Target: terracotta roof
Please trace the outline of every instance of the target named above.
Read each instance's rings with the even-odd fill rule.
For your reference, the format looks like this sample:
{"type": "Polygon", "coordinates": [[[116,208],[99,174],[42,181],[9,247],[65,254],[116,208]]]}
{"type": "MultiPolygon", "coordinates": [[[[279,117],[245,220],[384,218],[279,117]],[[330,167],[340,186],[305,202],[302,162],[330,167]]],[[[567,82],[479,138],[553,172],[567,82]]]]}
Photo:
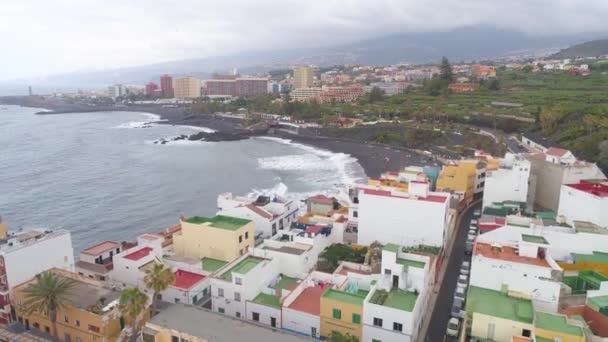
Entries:
{"type": "Polygon", "coordinates": [[[318,286],[312,286],[314,287],[309,287],[303,290],[299,296],[288,306],[288,308],[318,316],[320,315],[320,299],[322,295],[326,288],[318,286]]]}
{"type": "Polygon", "coordinates": [[[346,222],[348,221],[347,217],[346,217],[342,215],[343,216],[340,216],[337,220],[336,218],[335,222],[342,223],[346,222]]]}
{"type": "Polygon", "coordinates": [[[252,204],[247,204],[246,207],[260,216],[265,217],[263,218],[269,219],[273,218],[273,215],[266,211],[252,204]]]}
{"type": "Polygon", "coordinates": [[[191,288],[198,283],[206,278],[205,276],[195,273],[183,270],[178,269],[175,273],[175,280],[172,286],[178,288],[186,290],[191,288]]]}
{"type": "Polygon", "coordinates": [[[89,247],[82,251],[81,252],[81,253],[89,255],[98,255],[103,253],[107,251],[113,250],[116,248],[120,247],[120,243],[112,241],[105,241],[96,245],[89,247]]]}
{"type": "Polygon", "coordinates": [[[564,156],[565,154],[569,152],[570,151],[563,149],[554,147],[550,147],[552,148],[547,149],[546,154],[549,155],[560,157],[564,156]]]}
{"type": "Polygon", "coordinates": [[[307,227],[305,231],[307,233],[312,233],[317,234],[324,228],[326,227],[318,225],[312,225],[314,226],[307,227]]]}
{"type": "Polygon", "coordinates": [[[145,247],[124,256],[124,258],[134,261],[137,261],[149,255],[153,250],[153,249],[149,247],[145,247]]]}
{"type": "Polygon", "coordinates": [[[511,247],[502,246],[501,248],[493,248],[492,245],[484,243],[476,243],[474,253],[475,256],[480,255],[487,258],[496,259],[517,263],[549,268],[551,267],[545,259],[519,256],[519,255],[515,253],[515,249],[511,247]]]}
{"type": "Polygon", "coordinates": [[[599,183],[583,182],[575,184],[567,184],[566,186],[603,198],[608,196],[608,185],[603,184],[599,183]]]}
{"type": "Polygon", "coordinates": [[[313,202],[325,204],[333,204],[333,199],[330,198],[324,195],[317,195],[307,199],[307,202],[313,202]]]}

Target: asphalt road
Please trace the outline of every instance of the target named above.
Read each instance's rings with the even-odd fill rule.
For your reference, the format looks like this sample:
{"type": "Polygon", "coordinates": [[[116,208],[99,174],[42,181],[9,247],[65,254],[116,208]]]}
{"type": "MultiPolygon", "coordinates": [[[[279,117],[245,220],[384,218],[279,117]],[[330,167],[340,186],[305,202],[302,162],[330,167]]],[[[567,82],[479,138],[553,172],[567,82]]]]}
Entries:
{"type": "Polygon", "coordinates": [[[465,256],[464,252],[466,239],[468,234],[468,231],[474,210],[482,207],[480,203],[463,213],[455,237],[456,240],[446,267],[444,278],[437,296],[433,313],[430,319],[430,323],[425,340],[429,342],[450,341],[454,341],[458,340],[446,336],[446,330],[450,315],[454,292],[459,274],[461,264],[465,260],[470,261],[470,256],[465,256]]]}

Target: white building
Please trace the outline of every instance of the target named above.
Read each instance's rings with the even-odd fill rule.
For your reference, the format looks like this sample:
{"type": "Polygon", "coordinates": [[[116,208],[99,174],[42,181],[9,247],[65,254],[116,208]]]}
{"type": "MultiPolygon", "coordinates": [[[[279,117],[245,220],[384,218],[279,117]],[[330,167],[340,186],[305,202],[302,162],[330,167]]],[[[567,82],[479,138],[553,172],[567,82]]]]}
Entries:
{"type": "Polygon", "coordinates": [[[119,284],[123,287],[137,287],[145,291],[146,288],[143,280],[148,270],[156,263],[162,263],[161,258],[163,253],[160,239],[151,243],[140,243],[144,241],[138,241],[138,245],[125,251],[113,257],[113,263],[114,267],[110,275],[111,280],[119,284]]]}
{"type": "Polygon", "coordinates": [[[366,185],[358,185],[358,206],[352,208],[352,217],[358,217],[358,244],[369,245],[376,240],[384,244],[393,243],[405,246],[425,245],[443,247],[447,234],[447,228],[449,220],[449,210],[450,194],[441,192],[429,192],[429,183],[413,181],[408,185],[408,192],[393,190],[383,190],[378,187],[366,185]]]}
{"type": "Polygon", "coordinates": [[[310,336],[314,338],[320,338],[320,305],[321,297],[327,288],[343,286],[347,280],[346,275],[322,273],[324,272],[313,271],[310,275],[300,282],[298,286],[282,301],[282,328],[297,333],[310,336]]]}
{"type": "Polygon", "coordinates": [[[568,150],[563,149],[559,148],[552,147],[547,149],[544,153],[546,161],[556,164],[570,165],[574,164],[577,160],[575,156],[568,150]]]}
{"type": "Polygon", "coordinates": [[[163,301],[175,303],[182,303],[195,305],[204,298],[209,295],[210,281],[206,276],[184,270],[179,269],[174,272],[176,281],[160,294],[163,301]]]}
{"type": "Polygon", "coordinates": [[[101,281],[106,281],[113,268],[113,258],[122,251],[122,246],[120,243],[113,241],[103,241],[103,242],[96,244],[81,251],[79,260],[76,264],[76,272],[81,275],[101,281]]]}
{"type": "Polygon", "coordinates": [[[114,98],[126,96],[127,92],[126,88],[124,85],[120,84],[115,84],[113,85],[108,87],[108,93],[109,97],[114,98]]]}
{"type": "Polygon", "coordinates": [[[430,295],[429,291],[433,289],[434,275],[434,258],[423,255],[403,252],[400,247],[394,244],[387,244],[382,251],[382,270],[376,284],[372,286],[370,293],[364,302],[363,319],[363,336],[362,341],[370,342],[377,341],[415,341],[425,315],[430,295]]]}
{"type": "Polygon", "coordinates": [[[267,239],[261,244],[255,247],[250,250],[251,255],[262,258],[275,259],[278,263],[280,273],[290,277],[305,278],[315,266],[318,260],[319,254],[332,243],[332,238],[321,233],[323,226],[312,226],[305,230],[295,229],[291,231],[280,232],[271,239],[267,239]]]}
{"type": "Polygon", "coordinates": [[[562,185],[561,190],[559,204],[558,214],[564,216],[569,224],[573,224],[576,221],[586,221],[608,229],[608,184],[605,183],[583,182],[575,184],[562,185]]]}
{"type": "Polygon", "coordinates": [[[514,201],[528,203],[530,206],[533,202],[529,197],[528,191],[529,187],[531,163],[522,156],[507,153],[504,158],[500,160],[499,168],[495,170],[487,170],[484,189],[483,202],[483,207],[499,202],[508,201],[514,201]]]}
{"type": "Polygon", "coordinates": [[[246,302],[252,300],[274,280],[279,276],[278,268],[279,264],[277,260],[266,259],[255,257],[248,253],[221,268],[211,280],[212,311],[238,318],[245,319],[246,312],[246,302]]]}
{"type": "Polygon", "coordinates": [[[233,196],[232,193],[223,193],[218,196],[217,203],[219,210],[217,214],[252,220],[255,226],[256,236],[267,237],[273,236],[280,230],[289,230],[291,223],[296,217],[298,210],[297,204],[290,200],[284,199],[278,196],[270,197],[269,196],[247,197],[233,196]]]}
{"type": "Polygon", "coordinates": [[[536,309],[552,312],[557,312],[562,287],[559,280],[562,270],[553,259],[542,252],[546,247],[543,243],[526,242],[523,237],[515,247],[511,246],[504,246],[498,243],[477,243],[472,257],[470,281],[469,285],[500,291],[507,291],[520,293],[530,297],[536,309]]]}
{"type": "Polygon", "coordinates": [[[37,229],[28,231],[8,234],[7,238],[0,241],[0,323],[5,324],[10,323],[10,292],[13,287],[30,279],[42,272],[52,268],[57,268],[74,271],[74,254],[70,232],[65,230],[51,230],[37,229]]]}

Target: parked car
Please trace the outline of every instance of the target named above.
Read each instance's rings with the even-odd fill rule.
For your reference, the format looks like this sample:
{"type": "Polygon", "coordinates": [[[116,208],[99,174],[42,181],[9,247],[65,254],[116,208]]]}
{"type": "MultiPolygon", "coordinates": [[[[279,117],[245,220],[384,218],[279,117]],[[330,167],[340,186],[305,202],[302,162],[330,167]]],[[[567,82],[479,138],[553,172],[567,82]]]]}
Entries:
{"type": "Polygon", "coordinates": [[[461,312],[463,308],[464,304],[464,302],[463,300],[459,298],[455,298],[453,303],[452,306],[450,314],[451,314],[451,317],[459,318],[463,318],[461,316],[461,312]]]}
{"type": "Polygon", "coordinates": [[[457,318],[452,317],[448,322],[446,333],[449,336],[455,337],[459,335],[460,326],[460,322],[458,318],[457,318]]]}
{"type": "Polygon", "coordinates": [[[465,288],[468,284],[468,276],[464,275],[459,275],[458,281],[457,282],[459,286],[464,286],[465,288]]]}
{"type": "Polygon", "coordinates": [[[463,260],[462,265],[461,267],[465,269],[470,270],[470,266],[471,266],[469,261],[464,261],[463,260]]]}
{"type": "Polygon", "coordinates": [[[479,228],[473,225],[470,225],[469,230],[473,230],[472,229],[476,230],[479,228]]]}
{"type": "Polygon", "coordinates": [[[471,236],[469,235],[473,235],[477,236],[477,230],[473,229],[469,229],[469,231],[468,235],[471,236]]]}
{"type": "Polygon", "coordinates": [[[466,287],[462,286],[459,283],[458,285],[455,292],[454,299],[461,299],[464,301],[466,297],[466,287]]]}
{"type": "Polygon", "coordinates": [[[468,255],[472,255],[473,247],[473,243],[469,241],[467,241],[465,245],[465,254],[468,255]]]}
{"type": "Polygon", "coordinates": [[[471,242],[472,243],[475,239],[478,236],[475,234],[468,234],[467,238],[467,242],[471,242]]]}
{"type": "Polygon", "coordinates": [[[476,209],[475,211],[474,209],[473,215],[474,217],[479,218],[481,215],[481,211],[480,209],[476,209]]]}
{"type": "Polygon", "coordinates": [[[470,270],[465,268],[461,267],[460,271],[460,275],[470,276],[468,275],[470,275],[470,270]]]}
{"type": "Polygon", "coordinates": [[[476,226],[478,225],[478,220],[474,219],[472,219],[470,223],[471,225],[476,226]]]}

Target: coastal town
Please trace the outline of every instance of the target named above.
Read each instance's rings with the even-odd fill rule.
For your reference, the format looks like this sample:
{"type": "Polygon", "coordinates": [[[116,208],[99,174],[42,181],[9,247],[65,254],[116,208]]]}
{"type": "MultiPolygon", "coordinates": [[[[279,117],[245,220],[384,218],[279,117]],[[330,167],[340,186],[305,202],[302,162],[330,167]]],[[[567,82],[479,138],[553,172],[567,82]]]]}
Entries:
{"type": "Polygon", "coordinates": [[[608,336],[608,179],[596,164],[578,159],[572,152],[523,136],[520,144],[525,152],[496,155],[477,150],[472,158],[445,160],[442,166],[407,166],[357,184],[349,184],[297,201],[275,194],[250,196],[228,193],[217,194],[217,213],[213,216],[176,217],[174,226],[141,234],[133,241],[108,241],[99,235],[99,242],[74,254],[70,232],[66,229],[15,231],[1,224],[0,267],[2,302],[0,338],[9,341],[41,341],[54,337],[64,341],[123,341],[140,338],[144,341],[232,341],[246,337],[253,340],[300,341],[315,339],[338,341],[604,341],[608,336]]]}

